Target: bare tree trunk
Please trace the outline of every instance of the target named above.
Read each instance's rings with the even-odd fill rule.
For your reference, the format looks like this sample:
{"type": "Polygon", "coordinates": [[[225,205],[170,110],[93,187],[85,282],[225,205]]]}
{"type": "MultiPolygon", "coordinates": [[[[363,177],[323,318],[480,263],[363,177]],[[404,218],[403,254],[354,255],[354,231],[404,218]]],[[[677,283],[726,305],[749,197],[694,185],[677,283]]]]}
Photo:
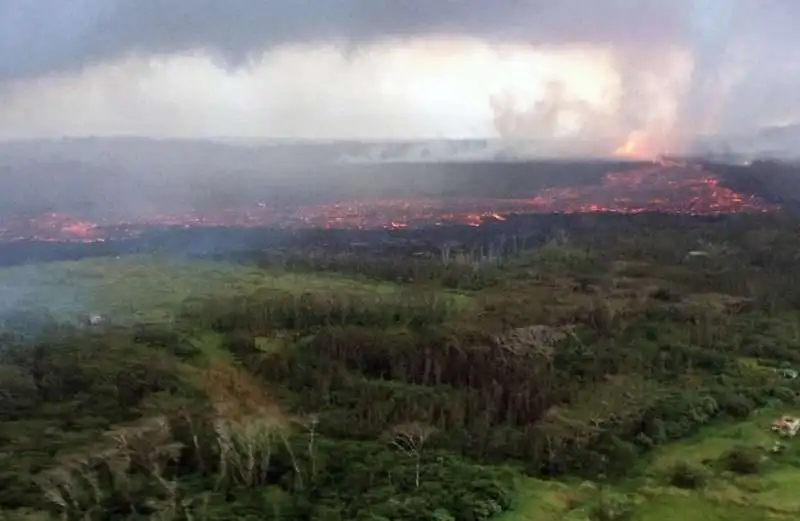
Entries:
{"type": "Polygon", "coordinates": [[[417,451],[416,455],[415,472],[415,489],[419,489],[420,485],[421,463],[421,452],[417,451]]]}
{"type": "Polygon", "coordinates": [[[302,478],[302,474],[293,451],[290,446],[288,438],[283,435],[282,440],[290,456],[292,462],[293,468],[297,477],[298,488],[302,488],[303,484],[302,478]]]}

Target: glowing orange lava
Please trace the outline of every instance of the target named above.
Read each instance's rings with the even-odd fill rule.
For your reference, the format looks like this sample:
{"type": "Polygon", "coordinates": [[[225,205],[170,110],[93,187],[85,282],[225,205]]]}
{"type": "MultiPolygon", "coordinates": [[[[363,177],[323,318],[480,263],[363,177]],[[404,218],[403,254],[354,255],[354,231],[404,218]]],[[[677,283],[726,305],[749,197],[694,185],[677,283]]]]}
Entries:
{"type": "Polygon", "coordinates": [[[458,223],[471,226],[479,226],[490,221],[502,221],[512,214],[599,212],[638,213],[651,211],[691,214],[762,212],[777,210],[779,206],[767,204],[753,196],[745,196],[719,184],[718,179],[698,166],[674,161],[662,160],[649,166],[628,171],[607,173],[600,184],[579,186],[547,188],[529,196],[516,199],[467,198],[452,199],[391,199],[342,202],[298,207],[292,211],[280,210],[262,202],[247,208],[223,209],[217,212],[153,215],[133,223],[110,222],[98,224],[76,219],[64,214],[51,213],[30,217],[0,216],[0,240],[25,240],[91,242],[135,236],[148,226],[206,227],[211,226],[252,227],[368,229],[394,229],[458,223]]]}

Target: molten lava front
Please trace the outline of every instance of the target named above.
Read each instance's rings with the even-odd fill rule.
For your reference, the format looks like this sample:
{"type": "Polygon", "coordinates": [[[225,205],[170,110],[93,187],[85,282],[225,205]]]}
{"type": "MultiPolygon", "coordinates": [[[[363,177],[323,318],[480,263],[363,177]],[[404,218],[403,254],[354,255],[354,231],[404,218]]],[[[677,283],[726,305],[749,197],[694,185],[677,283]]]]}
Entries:
{"type": "Polygon", "coordinates": [[[693,214],[710,214],[744,212],[763,212],[777,210],[777,206],[767,204],[753,196],[744,196],[718,184],[718,180],[698,166],[663,161],[651,166],[629,171],[607,173],[600,184],[583,186],[547,188],[529,196],[516,199],[465,198],[461,199],[397,199],[343,202],[299,207],[291,211],[280,210],[261,202],[251,208],[222,209],[216,212],[150,215],[133,222],[104,222],[94,223],[57,213],[44,214],[31,217],[10,216],[0,218],[0,240],[80,241],[91,242],[135,236],[148,227],[159,226],[207,227],[211,226],[307,228],[315,227],[361,229],[416,227],[457,223],[476,226],[490,220],[504,220],[508,214],[599,212],[633,213],[658,212],[693,214]]]}
{"type": "Polygon", "coordinates": [[[607,212],[638,213],[647,211],[656,212],[699,214],[758,212],[777,210],[777,206],[764,203],[754,196],[744,196],[718,184],[718,180],[699,167],[665,163],[632,171],[607,173],[601,185],[569,188],[552,188],[544,190],[533,198],[538,211],[546,211],[572,213],[577,212],[607,212]]]}
{"type": "Polygon", "coordinates": [[[106,234],[97,224],[89,221],[77,219],[62,213],[46,213],[33,216],[0,216],[0,240],[35,240],[47,242],[59,242],[67,240],[77,242],[95,242],[104,240],[106,234]]]}

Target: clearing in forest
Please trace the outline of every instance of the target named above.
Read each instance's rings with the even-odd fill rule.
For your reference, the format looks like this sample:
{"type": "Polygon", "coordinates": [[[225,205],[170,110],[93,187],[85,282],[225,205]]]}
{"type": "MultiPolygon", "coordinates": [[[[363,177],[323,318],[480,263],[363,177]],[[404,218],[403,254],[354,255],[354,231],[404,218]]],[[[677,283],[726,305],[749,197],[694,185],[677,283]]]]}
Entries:
{"type": "Polygon", "coordinates": [[[798,410],[762,409],[744,421],[720,423],[703,428],[698,434],[683,441],[674,442],[656,450],[642,469],[629,479],[609,484],[576,481],[564,482],[527,479],[521,482],[516,508],[500,517],[499,521],[538,521],[591,519],[593,510],[604,502],[616,500],[630,508],[630,515],[623,518],[635,521],[747,521],[799,519],[800,513],[800,438],[781,438],[769,430],[773,420],[785,414],[798,416],[798,410]],[[745,447],[759,456],[758,471],[752,474],[738,474],[727,469],[724,462],[732,450],[745,447]],[[678,464],[686,464],[703,472],[705,477],[702,485],[694,489],[679,488],[671,484],[672,473],[678,464]],[[778,440],[785,446],[781,453],[772,452],[778,440]]]}
{"type": "MultiPolygon", "coordinates": [[[[86,313],[98,313],[117,322],[152,321],[166,320],[173,316],[187,298],[199,299],[240,295],[266,289],[295,293],[312,292],[390,297],[398,296],[402,288],[396,284],[367,281],[329,274],[300,274],[222,262],[174,259],[147,255],[132,255],[118,258],[110,257],[36,264],[0,269],[0,285],[3,289],[4,304],[0,311],[5,312],[23,309],[48,311],[58,319],[71,321],[86,313]]],[[[457,295],[447,297],[462,300],[466,298],[457,295]]]]}

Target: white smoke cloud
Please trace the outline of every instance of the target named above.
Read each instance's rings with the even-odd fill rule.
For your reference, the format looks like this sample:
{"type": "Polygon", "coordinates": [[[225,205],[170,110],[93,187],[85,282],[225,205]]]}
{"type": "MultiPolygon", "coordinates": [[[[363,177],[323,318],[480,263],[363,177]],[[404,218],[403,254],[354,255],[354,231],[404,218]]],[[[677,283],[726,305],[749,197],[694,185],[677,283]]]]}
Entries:
{"type": "Polygon", "coordinates": [[[0,138],[21,138],[121,134],[133,134],[159,137],[236,136],[333,139],[354,138],[378,138],[565,137],[624,134],[638,127],[670,127],[676,116],[676,105],[689,74],[690,56],[670,48],[650,56],[647,68],[640,64],[633,75],[619,64],[629,64],[611,49],[597,46],[537,47],[520,44],[500,44],[472,38],[427,38],[363,44],[355,54],[333,44],[284,46],[267,52],[244,67],[230,69],[219,65],[211,55],[199,52],[146,57],[133,55],[110,63],[91,66],[77,72],[13,81],[4,85],[0,110],[0,138]]]}

